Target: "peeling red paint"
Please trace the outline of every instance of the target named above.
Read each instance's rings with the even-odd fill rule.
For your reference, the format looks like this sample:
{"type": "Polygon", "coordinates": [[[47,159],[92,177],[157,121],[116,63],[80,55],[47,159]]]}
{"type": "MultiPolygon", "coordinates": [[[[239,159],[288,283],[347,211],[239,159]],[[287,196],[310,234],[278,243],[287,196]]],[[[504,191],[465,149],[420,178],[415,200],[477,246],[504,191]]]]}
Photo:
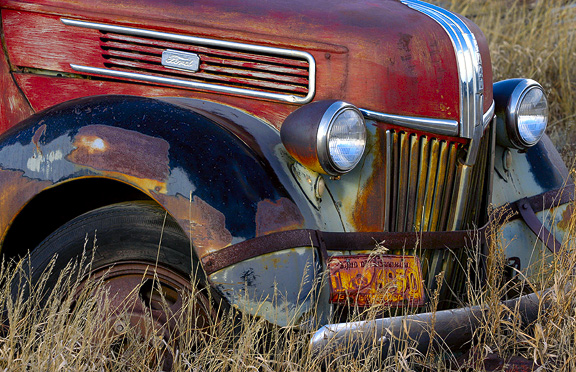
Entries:
{"type": "Polygon", "coordinates": [[[263,200],[258,203],[256,217],[256,236],[261,236],[273,232],[285,231],[295,229],[299,229],[304,228],[304,218],[296,205],[290,200],[286,198],[279,198],[276,202],[269,200],[263,200]]]}
{"type": "Polygon", "coordinates": [[[5,58],[4,53],[0,52],[0,87],[2,87],[2,95],[0,95],[0,133],[29,116],[33,114],[33,111],[20,90],[15,83],[14,78],[10,72],[10,68],[8,63],[5,58]]]}

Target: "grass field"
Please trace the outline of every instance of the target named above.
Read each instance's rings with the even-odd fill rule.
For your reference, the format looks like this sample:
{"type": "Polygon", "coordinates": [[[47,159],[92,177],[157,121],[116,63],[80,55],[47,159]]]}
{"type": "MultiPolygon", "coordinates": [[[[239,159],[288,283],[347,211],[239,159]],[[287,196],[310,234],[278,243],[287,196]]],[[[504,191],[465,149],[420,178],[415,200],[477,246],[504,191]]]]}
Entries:
{"type": "MultiPolygon", "coordinates": [[[[107,296],[98,292],[98,283],[84,288],[79,296],[74,280],[69,278],[61,283],[63,290],[56,291],[45,306],[39,306],[41,285],[28,300],[12,300],[9,285],[0,285],[0,304],[10,325],[0,337],[0,371],[158,371],[164,355],[170,355],[177,371],[320,371],[327,367],[323,361],[312,356],[308,350],[309,331],[291,328],[271,329],[265,322],[245,317],[237,320],[233,328],[230,318],[224,318],[199,334],[190,332],[192,319],[182,324],[178,344],[165,344],[153,331],[144,335],[128,328],[122,335],[112,334],[101,320],[105,307],[99,302],[107,296]],[[62,295],[66,292],[76,293],[77,303],[72,307],[73,297],[62,295]]],[[[547,91],[551,106],[549,134],[570,166],[574,165],[576,153],[576,7],[572,2],[556,0],[509,1],[499,0],[444,0],[436,3],[472,18],[484,31],[490,43],[495,81],[513,77],[526,77],[539,81],[547,91]]],[[[568,254],[561,260],[541,264],[542,275],[517,284],[535,291],[547,288],[553,289],[542,302],[542,311],[536,323],[528,329],[521,327],[517,317],[499,304],[504,294],[501,283],[494,274],[481,292],[470,295],[471,301],[486,306],[485,325],[478,330],[467,365],[459,370],[480,371],[484,369],[482,360],[493,353],[505,358],[520,356],[543,367],[542,371],[576,371],[576,287],[570,286],[576,257],[573,235],[564,248],[568,254]]],[[[378,361],[376,349],[360,360],[344,357],[332,361],[327,370],[352,372],[382,370],[404,371],[419,370],[458,370],[456,362],[463,355],[446,350],[418,353],[407,339],[403,347],[384,361],[378,361]]],[[[502,269],[502,247],[493,246],[490,272],[498,274],[502,269]]],[[[5,284],[14,276],[14,268],[3,267],[0,271],[0,280],[5,284]]],[[[572,221],[570,231],[576,232],[576,221],[572,221]]]]}

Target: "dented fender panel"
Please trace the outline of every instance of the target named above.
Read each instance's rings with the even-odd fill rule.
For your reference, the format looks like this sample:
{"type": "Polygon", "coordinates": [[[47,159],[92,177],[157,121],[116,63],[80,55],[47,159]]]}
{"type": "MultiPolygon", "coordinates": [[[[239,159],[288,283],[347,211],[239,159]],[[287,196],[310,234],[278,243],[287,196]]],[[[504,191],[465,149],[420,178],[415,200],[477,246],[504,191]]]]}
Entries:
{"type": "Polygon", "coordinates": [[[4,235],[16,215],[32,198],[43,190],[71,180],[90,177],[103,177],[117,180],[134,186],[164,206],[191,237],[196,254],[200,257],[223,247],[267,233],[297,228],[322,228],[319,211],[313,211],[291,176],[283,170],[279,133],[271,127],[260,128],[265,134],[260,138],[234,122],[245,121],[248,114],[230,115],[228,119],[213,113],[216,103],[202,113],[200,108],[175,104],[155,99],[129,96],[97,96],[71,101],[54,107],[28,118],[0,137],[0,200],[7,200],[0,214],[0,230],[4,235]]]}
{"type": "MultiPolygon", "coordinates": [[[[492,201],[494,207],[499,207],[514,203],[523,198],[537,195],[569,185],[573,182],[566,167],[559,154],[548,137],[544,136],[538,144],[523,152],[496,146],[494,179],[492,201]]],[[[504,224],[501,231],[503,239],[502,243],[508,258],[513,257],[519,258],[521,263],[521,269],[525,269],[533,265],[544,262],[551,254],[542,241],[538,239],[522,219],[514,219],[504,224]]],[[[535,213],[538,219],[561,243],[567,231],[573,210],[572,202],[541,211],[535,213]]]]}

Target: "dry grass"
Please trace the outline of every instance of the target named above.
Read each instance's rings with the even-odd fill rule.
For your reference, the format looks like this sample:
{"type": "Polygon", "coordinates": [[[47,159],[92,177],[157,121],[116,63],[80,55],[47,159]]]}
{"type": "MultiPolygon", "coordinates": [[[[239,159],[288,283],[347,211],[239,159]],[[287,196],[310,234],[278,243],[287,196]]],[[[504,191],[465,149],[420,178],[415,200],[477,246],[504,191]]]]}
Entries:
{"type": "MultiPolygon", "coordinates": [[[[263,321],[247,317],[235,320],[225,317],[204,331],[203,338],[186,330],[194,328],[192,317],[181,323],[181,335],[178,344],[165,344],[151,331],[146,335],[129,328],[121,337],[108,331],[109,327],[101,321],[108,305],[99,283],[84,287],[74,298],[64,293],[78,293],[76,280],[65,272],[60,284],[45,303],[41,298],[42,284],[33,289],[28,297],[13,298],[8,283],[19,270],[3,266],[0,270],[0,302],[6,326],[0,337],[0,371],[158,371],[162,353],[168,352],[173,358],[176,371],[320,371],[326,367],[321,360],[314,358],[306,348],[311,332],[289,327],[280,329],[271,327],[263,321]]],[[[566,257],[541,264],[539,276],[503,284],[499,278],[503,267],[503,246],[493,246],[491,250],[489,277],[483,290],[469,293],[469,302],[487,306],[489,311],[471,346],[473,358],[469,358],[468,367],[457,367],[455,361],[459,356],[448,351],[420,354],[409,343],[383,361],[378,360],[378,350],[374,349],[359,361],[344,355],[328,367],[334,371],[412,370],[483,370],[481,359],[493,352],[503,357],[522,356],[542,366],[543,370],[576,371],[576,286],[572,286],[576,259],[576,249],[573,238],[566,241],[566,257]],[[521,327],[518,316],[499,304],[508,291],[540,290],[549,287],[553,289],[542,301],[542,310],[536,323],[528,328],[521,327]]],[[[575,158],[576,122],[576,7],[567,1],[555,0],[519,2],[514,6],[502,0],[453,0],[439,2],[444,6],[470,17],[481,26],[490,42],[495,80],[511,77],[528,77],[539,81],[547,90],[551,104],[551,119],[549,133],[570,165],[575,158]]]]}
{"type": "MultiPolygon", "coordinates": [[[[166,342],[156,332],[127,328],[120,334],[111,331],[111,327],[104,319],[111,306],[106,292],[100,282],[94,281],[78,289],[78,279],[86,274],[89,265],[81,263],[64,270],[50,297],[43,299],[44,281],[35,286],[27,296],[15,296],[7,282],[20,279],[21,266],[0,269],[0,302],[6,326],[0,336],[0,371],[160,371],[164,354],[173,358],[175,371],[370,371],[379,370],[402,371],[433,371],[442,370],[483,371],[483,358],[495,353],[505,358],[521,356],[543,367],[542,371],[576,371],[576,290],[573,268],[576,263],[575,237],[570,237],[564,247],[566,254],[539,264],[536,277],[528,278],[518,275],[515,280],[503,284],[501,278],[505,263],[502,246],[496,243],[490,248],[488,280],[480,291],[470,291],[468,303],[485,306],[480,327],[468,347],[471,351],[466,355],[448,350],[430,350],[426,353],[417,352],[410,340],[402,340],[399,347],[385,359],[381,361],[378,339],[361,359],[355,359],[342,350],[329,363],[312,355],[307,348],[312,331],[293,326],[281,328],[271,326],[264,321],[245,316],[223,316],[208,327],[192,332],[196,328],[193,313],[193,300],[186,302],[179,325],[178,340],[166,342]],[[528,327],[521,324],[517,309],[508,309],[500,303],[512,293],[538,291],[546,288],[552,288],[541,300],[541,311],[535,323],[528,327]]],[[[576,213],[569,230],[576,231],[576,213]]],[[[377,311],[367,309],[365,313],[376,315],[377,311]]],[[[431,301],[427,310],[433,309],[435,301],[431,301]]],[[[473,280],[469,277],[471,289],[473,280]]]]}

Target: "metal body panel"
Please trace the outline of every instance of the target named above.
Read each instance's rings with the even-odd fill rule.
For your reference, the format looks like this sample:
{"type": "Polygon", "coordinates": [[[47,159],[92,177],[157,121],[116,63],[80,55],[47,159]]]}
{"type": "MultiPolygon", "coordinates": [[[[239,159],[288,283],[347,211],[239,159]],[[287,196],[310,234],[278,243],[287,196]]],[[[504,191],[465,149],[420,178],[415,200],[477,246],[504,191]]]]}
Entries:
{"type": "MultiPolygon", "coordinates": [[[[279,133],[269,125],[240,111],[220,104],[176,98],[167,98],[163,101],[127,96],[104,96],[79,100],[53,108],[28,119],[2,136],[0,152],[0,198],[3,202],[0,217],[0,227],[5,233],[17,213],[31,200],[43,191],[74,180],[101,177],[118,180],[137,188],[158,202],[175,218],[190,237],[198,258],[234,243],[275,232],[301,228],[341,231],[342,225],[330,197],[312,203],[302,192],[288,168],[290,159],[280,142],[279,133]]],[[[290,315],[295,322],[313,308],[321,291],[316,278],[320,277],[322,268],[311,247],[300,252],[285,251],[256,258],[213,275],[214,285],[232,304],[253,315],[263,316],[271,322],[285,322],[290,315]],[[262,308],[247,307],[246,299],[242,294],[244,284],[248,286],[252,301],[268,299],[268,303],[262,308]],[[292,277],[301,270],[301,281],[285,281],[285,277],[292,277]],[[258,281],[248,280],[247,272],[253,272],[258,281]],[[277,298],[270,297],[271,290],[278,294],[277,298]]]]}
{"type": "MultiPolygon", "coordinates": [[[[495,173],[493,185],[492,204],[497,208],[524,198],[554,190],[572,183],[568,170],[548,137],[544,136],[538,144],[524,152],[496,146],[495,161],[495,173]]],[[[519,257],[522,270],[531,268],[536,270],[543,264],[551,257],[551,253],[522,220],[514,220],[502,225],[502,246],[507,257],[519,257]]],[[[573,211],[573,204],[563,204],[551,209],[547,209],[536,213],[539,220],[556,238],[561,243],[568,228],[573,211]]],[[[533,271],[527,270],[528,275],[533,271]]]]}
{"type": "MultiPolygon", "coordinates": [[[[430,18],[398,2],[386,1],[377,4],[358,1],[338,5],[321,2],[302,2],[288,6],[283,2],[277,1],[262,3],[256,1],[223,3],[205,2],[185,3],[144,1],[137,4],[100,1],[77,2],[53,1],[32,2],[4,0],[1,5],[12,10],[2,12],[8,53],[16,69],[34,69],[76,74],[69,64],[97,67],[103,67],[99,51],[98,31],[63,25],[59,19],[65,17],[123,26],[144,28],[148,30],[209,38],[229,42],[238,42],[277,48],[286,48],[309,52],[317,62],[316,91],[315,99],[343,99],[365,109],[389,114],[452,120],[460,119],[458,73],[453,45],[443,28],[430,18]],[[98,9],[110,9],[110,13],[104,16],[98,9]],[[32,14],[28,11],[49,13],[53,15],[32,14]],[[46,32],[51,32],[51,37],[46,39],[46,32]],[[285,27],[276,27],[281,22],[285,27]]],[[[484,73],[486,85],[484,112],[488,110],[491,102],[491,74],[487,47],[483,37],[477,28],[471,27],[479,45],[480,53],[485,61],[484,73]]],[[[34,106],[49,106],[59,102],[49,97],[35,97],[46,103],[32,102],[34,106]]],[[[265,118],[278,127],[283,117],[281,114],[265,118]]],[[[178,95],[190,97],[199,94],[183,89],[177,89],[178,95]]],[[[77,78],[59,83],[75,85],[77,78]]],[[[108,93],[121,93],[110,89],[108,93]]]]}
{"type": "MultiPolygon", "coordinates": [[[[287,156],[281,147],[277,131],[252,117],[221,105],[197,102],[211,119],[192,110],[193,103],[186,108],[158,100],[124,96],[107,96],[79,100],[53,108],[28,119],[2,136],[0,154],[1,177],[4,187],[0,190],[3,207],[0,222],[2,231],[6,231],[15,215],[36,194],[47,188],[79,178],[104,177],[118,180],[132,185],[156,200],[172,214],[190,236],[198,257],[233,243],[281,230],[308,227],[327,229],[342,228],[338,220],[323,222],[318,211],[306,198],[295,183],[285,164],[287,156]],[[225,113],[245,125],[227,128],[228,123],[213,112],[225,113]],[[258,125],[258,139],[250,133],[251,125],[258,125]]],[[[333,211],[328,210],[327,215],[338,215],[333,211]]]]}
{"type": "Polygon", "coordinates": [[[263,318],[279,326],[298,326],[315,327],[327,323],[331,307],[328,302],[329,287],[322,284],[323,274],[323,264],[316,247],[296,247],[291,249],[263,255],[243,261],[209,275],[210,282],[228,301],[244,313],[263,318]]]}

